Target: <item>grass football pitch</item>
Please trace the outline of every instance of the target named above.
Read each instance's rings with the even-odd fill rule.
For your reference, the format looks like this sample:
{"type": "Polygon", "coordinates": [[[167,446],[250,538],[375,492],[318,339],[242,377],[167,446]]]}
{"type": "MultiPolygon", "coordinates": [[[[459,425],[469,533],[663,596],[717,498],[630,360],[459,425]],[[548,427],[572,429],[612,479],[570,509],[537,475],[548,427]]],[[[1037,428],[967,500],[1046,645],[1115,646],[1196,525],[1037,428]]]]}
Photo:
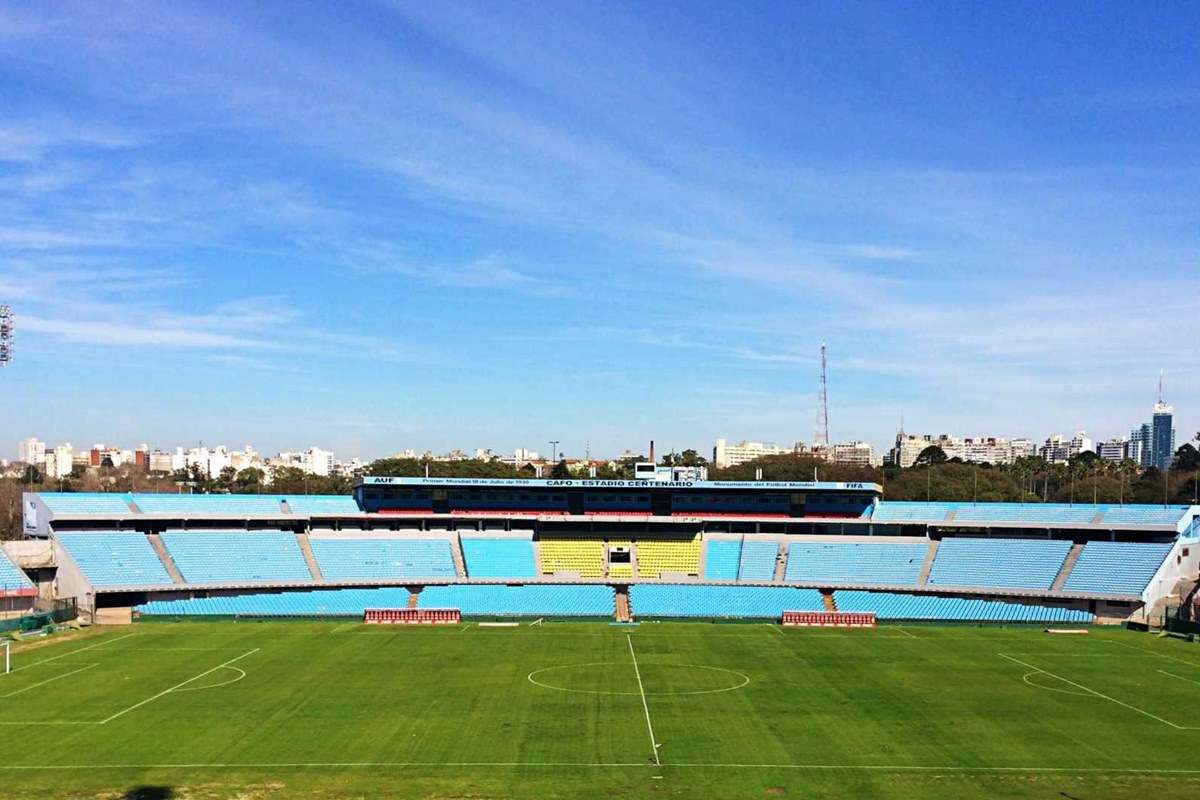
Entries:
{"type": "Polygon", "coordinates": [[[0,676],[0,722],[7,742],[0,770],[0,797],[286,798],[865,797],[898,798],[1042,797],[1109,798],[1183,797],[1199,790],[1200,647],[1111,628],[1072,636],[1049,635],[1037,629],[889,625],[871,630],[798,630],[763,624],[646,623],[634,628],[592,623],[490,628],[470,624],[443,628],[378,627],[349,622],[237,622],[140,623],[13,647],[13,672],[0,676]]]}

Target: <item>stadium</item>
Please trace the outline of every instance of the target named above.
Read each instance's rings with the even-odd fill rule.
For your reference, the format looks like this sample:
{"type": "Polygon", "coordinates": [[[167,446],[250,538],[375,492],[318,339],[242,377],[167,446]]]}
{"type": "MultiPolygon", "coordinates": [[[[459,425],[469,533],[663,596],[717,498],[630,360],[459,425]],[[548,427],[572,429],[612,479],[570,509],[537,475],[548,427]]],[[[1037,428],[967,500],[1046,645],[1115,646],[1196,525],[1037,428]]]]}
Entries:
{"type": "Polygon", "coordinates": [[[14,644],[4,682],[4,722],[40,746],[5,766],[13,797],[143,787],[274,787],[285,796],[712,796],[812,793],[817,796],[1045,796],[1048,790],[1112,796],[1183,790],[1200,777],[1175,751],[1198,740],[1188,709],[1200,679],[1188,632],[1162,639],[1129,630],[1186,630],[1198,577],[1199,506],[888,502],[874,483],[694,481],[673,473],[635,480],[505,480],[367,477],[350,496],[27,493],[23,500],[25,540],[6,543],[1,582],[14,624],[52,608],[79,615],[84,630],[14,644]]]}

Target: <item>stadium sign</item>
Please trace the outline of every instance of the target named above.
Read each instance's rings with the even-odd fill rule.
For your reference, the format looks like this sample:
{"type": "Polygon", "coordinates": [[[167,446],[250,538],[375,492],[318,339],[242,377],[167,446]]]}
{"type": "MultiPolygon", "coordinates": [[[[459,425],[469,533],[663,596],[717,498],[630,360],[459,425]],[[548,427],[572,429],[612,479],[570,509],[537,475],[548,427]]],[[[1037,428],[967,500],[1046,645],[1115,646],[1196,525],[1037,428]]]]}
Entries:
{"type": "Polygon", "coordinates": [[[787,490],[853,490],[879,492],[882,488],[875,484],[864,482],[774,481],[676,481],[670,482],[629,479],[526,479],[407,477],[368,476],[362,479],[362,485],[433,486],[478,486],[587,489],[592,488],[678,489],[787,490]]]}

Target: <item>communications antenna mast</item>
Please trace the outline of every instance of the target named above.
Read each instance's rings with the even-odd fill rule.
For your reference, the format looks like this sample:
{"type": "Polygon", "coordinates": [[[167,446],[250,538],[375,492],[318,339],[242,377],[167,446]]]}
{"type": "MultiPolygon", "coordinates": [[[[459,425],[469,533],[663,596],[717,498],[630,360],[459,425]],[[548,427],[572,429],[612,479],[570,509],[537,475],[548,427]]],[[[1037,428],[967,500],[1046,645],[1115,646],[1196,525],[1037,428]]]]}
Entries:
{"type": "Polygon", "coordinates": [[[816,417],[816,425],[814,435],[813,450],[828,449],[829,445],[829,425],[827,395],[827,358],[826,345],[822,342],[820,350],[820,371],[816,417]]]}
{"type": "Polygon", "coordinates": [[[13,355],[14,317],[11,309],[8,305],[0,304],[0,366],[5,366],[11,362],[13,355]]]}

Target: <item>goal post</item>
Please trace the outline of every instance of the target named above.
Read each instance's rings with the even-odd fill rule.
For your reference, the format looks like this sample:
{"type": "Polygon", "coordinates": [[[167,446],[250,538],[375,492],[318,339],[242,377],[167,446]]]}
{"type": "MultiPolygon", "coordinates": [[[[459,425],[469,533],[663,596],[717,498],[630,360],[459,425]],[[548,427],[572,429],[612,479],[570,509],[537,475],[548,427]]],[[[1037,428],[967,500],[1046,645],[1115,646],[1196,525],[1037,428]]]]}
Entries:
{"type": "Polygon", "coordinates": [[[7,639],[2,640],[3,650],[3,674],[8,674],[11,670],[11,641],[7,639]]]}

